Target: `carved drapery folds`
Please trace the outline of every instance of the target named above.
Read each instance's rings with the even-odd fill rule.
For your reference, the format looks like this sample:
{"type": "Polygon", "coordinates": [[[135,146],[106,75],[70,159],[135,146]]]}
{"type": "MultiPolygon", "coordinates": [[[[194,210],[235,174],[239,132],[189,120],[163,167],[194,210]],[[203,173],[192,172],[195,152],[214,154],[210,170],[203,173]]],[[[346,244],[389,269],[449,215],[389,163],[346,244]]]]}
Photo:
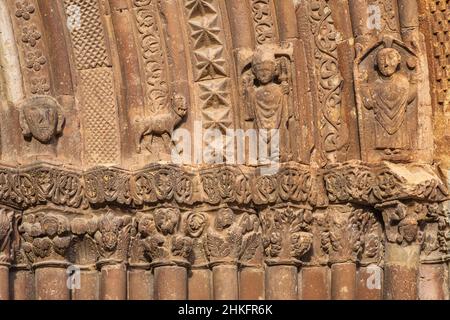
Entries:
{"type": "Polygon", "coordinates": [[[362,148],[365,159],[372,159],[396,161],[411,161],[411,152],[417,145],[417,139],[414,133],[417,129],[417,61],[416,54],[402,43],[392,38],[386,38],[381,42],[375,43],[368,50],[361,53],[361,57],[357,61],[357,72],[358,105],[361,122],[361,136],[364,136],[364,144],[362,148]]]}

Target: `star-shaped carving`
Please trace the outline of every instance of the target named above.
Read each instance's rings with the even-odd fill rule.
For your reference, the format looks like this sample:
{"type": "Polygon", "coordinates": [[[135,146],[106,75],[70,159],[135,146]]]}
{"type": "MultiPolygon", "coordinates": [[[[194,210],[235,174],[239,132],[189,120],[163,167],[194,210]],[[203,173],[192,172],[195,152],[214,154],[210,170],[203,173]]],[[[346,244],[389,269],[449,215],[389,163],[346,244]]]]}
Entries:
{"type": "Polygon", "coordinates": [[[199,15],[203,16],[209,13],[217,13],[216,9],[214,5],[214,0],[186,0],[185,5],[189,12],[189,17],[194,17],[199,15]]]}
{"type": "Polygon", "coordinates": [[[225,133],[226,129],[230,127],[232,123],[230,112],[231,112],[229,96],[229,83],[227,79],[223,79],[221,80],[209,81],[204,83],[200,83],[199,86],[202,92],[199,97],[203,100],[202,110],[203,120],[205,129],[218,129],[225,133]]]}
{"type": "Polygon", "coordinates": [[[230,128],[232,123],[230,115],[230,108],[221,108],[223,109],[209,110],[205,110],[202,112],[203,118],[203,125],[205,129],[219,129],[224,134],[228,128],[230,128]]]}
{"type": "Polygon", "coordinates": [[[203,102],[203,109],[211,109],[215,110],[220,108],[229,106],[229,91],[228,80],[224,79],[222,80],[210,81],[206,83],[200,83],[199,86],[202,92],[200,96],[203,102]]]}
{"type": "Polygon", "coordinates": [[[195,51],[195,55],[197,60],[196,68],[198,69],[197,74],[196,81],[202,80],[213,79],[227,76],[226,67],[226,60],[222,57],[223,49],[221,46],[213,48],[208,48],[201,50],[195,51]]]}
{"type": "Polygon", "coordinates": [[[194,48],[197,49],[201,47],[205,47],[213,45],[220,45],[221,43],[219,36],[221,30],[217,26],[217,16],[212,17],[204,17],[197,20],[193,20],[189,21],[192,31],[191,35],[194,39],[195,43],[194,44],[194,48]]]}

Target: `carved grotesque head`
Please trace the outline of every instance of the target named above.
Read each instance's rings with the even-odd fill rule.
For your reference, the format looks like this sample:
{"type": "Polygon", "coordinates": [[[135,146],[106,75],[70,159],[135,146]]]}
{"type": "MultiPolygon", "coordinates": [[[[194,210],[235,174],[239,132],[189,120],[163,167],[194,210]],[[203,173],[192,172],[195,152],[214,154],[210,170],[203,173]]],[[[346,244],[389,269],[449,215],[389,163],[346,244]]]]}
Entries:
{"type": "Polygon", "coordinates": [[[155,211],[154,216],[155,221],[157,229],[164,235],[173,234],[175,231],[175,229],[178,224],[180,216],[180,213],[178,209],[170,208],[160,208],[155,211]]]}
{"type": "Polygon", "coordinates": [[[379,50],[377,54],[377,65],[380,72],[383,76],[390,77],[396,72],[399,65],[401,61],[401,55],[396,49],[392,48],[384,48],[379,50]]]}
{"type": "Polygon", "coordinates": [[[414,217],[410,216],[408,216],[400,222],[399,227],[399,232],[400,234],[406,242],[411,243],[416,239],[418,232],[419,229],[417,221],[414,217]]]}
{"type": "Polygon", "coordinates": [[[49,143],[56,135],[61,134],[65,119],[62,113],[59,103],[53,98],[49,96],[37,96],[26,100],[21,106],[20,111],[20,122],[24,137],[33,137],[42,143],[49,143]]]}
{"type": "Polygon", "coordinates": [[[272,51],[268,50],[259,49],[255,54],[253,58],[252,65],[253,71],[258,81],[262,84],[266,84],[272,82],[276,75],[277,66],[275,56],[272,51]]]}
{"type": "Polygon", "coordinates": [[[60,222],[59,222],[57,217],[53,215],[46,215],[42,217],[41,223],[42,229],[45,234],[51,237],[55,236],[58,232],[60,222]]]}
{"type": "Polygon", "coordinates": [[[186,101],[184,97],[179,95],[174,95],[172,99],[172,102],[173,108],[175,112],[178,116],[182,118],[186,115],[187,111],[187,106],[186,101]]]}

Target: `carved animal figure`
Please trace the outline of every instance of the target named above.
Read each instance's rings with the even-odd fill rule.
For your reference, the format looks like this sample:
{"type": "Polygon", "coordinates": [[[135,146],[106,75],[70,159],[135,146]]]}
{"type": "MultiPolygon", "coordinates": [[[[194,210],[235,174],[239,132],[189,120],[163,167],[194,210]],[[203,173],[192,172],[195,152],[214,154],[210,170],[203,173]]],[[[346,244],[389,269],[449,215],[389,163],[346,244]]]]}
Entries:
{"type": "MultiPolygon", "coordinates": [[[[181,122],[187,113],[187,108],[185,98],[178,95],[174,95],[171,100],[170,105],[167,112],[154,115],[150,118],[140,119],[136,122],[137,128],[136,140],[137,152],[141,154],[142,148],[142,141],[145,136],[150,136],[149,142],[148,146],[151,146],[152,145],[154,136],[159,136],[163,139],[165,146],[169,146],[171,143],[171,137],[174,130],[181,122]]],[[[152,151],[147,146],[150,152],[152,151]]]]}

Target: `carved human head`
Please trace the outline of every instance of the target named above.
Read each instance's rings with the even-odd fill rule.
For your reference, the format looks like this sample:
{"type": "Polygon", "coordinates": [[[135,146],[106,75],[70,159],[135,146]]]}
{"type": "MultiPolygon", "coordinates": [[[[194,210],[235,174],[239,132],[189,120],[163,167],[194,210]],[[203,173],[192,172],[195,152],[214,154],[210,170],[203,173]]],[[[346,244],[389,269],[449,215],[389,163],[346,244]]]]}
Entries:
{"type": "Polygon", "coordinates": [[[276,75],[276,71],[277,67],[275,56],[273,51],[261,48],[256,51],[253,57],[252,66],[253,71],[258,81],[262,84],[266,84],[272,82],[276,75]]]}
{"type": "Polygon", "coordinates": [[[399,224],[399,232],[403,239],[408,243],[412,243],[416,239],[418,232],[419,228],[418,226],[417,219],[412,216],[408,216],[402,220],[399,224]]]}
{"type": "Polygon", "coordinates": [[[380,72],[383,76],[390,77],[396,72],[401,61],[401,55],[396,49],[392,48],[384,48],[379,50],[376,57],[377,61],[377,65],[380,72]]]}
{"type": "Polygon", "coordinates": [[[153,216],[150,214],[144,214],[139,218],[138,223],[138,230],[143,237],[145,237],[149,236],[154,233],[155,233],[156,229],[155,228],[155,224],[153,216]]]}
{"type": "Polygon", "coordinates": [[[26,137],[33,137],[42,143],[50,143],[54,137],[62,133],[63,125],[64,127],[65,118],[61,110],[61,108],[57,100],[49,96],[35,96],[24,101],[20,107],[20,124],[22,128],[23,135],[26,137]]]}

